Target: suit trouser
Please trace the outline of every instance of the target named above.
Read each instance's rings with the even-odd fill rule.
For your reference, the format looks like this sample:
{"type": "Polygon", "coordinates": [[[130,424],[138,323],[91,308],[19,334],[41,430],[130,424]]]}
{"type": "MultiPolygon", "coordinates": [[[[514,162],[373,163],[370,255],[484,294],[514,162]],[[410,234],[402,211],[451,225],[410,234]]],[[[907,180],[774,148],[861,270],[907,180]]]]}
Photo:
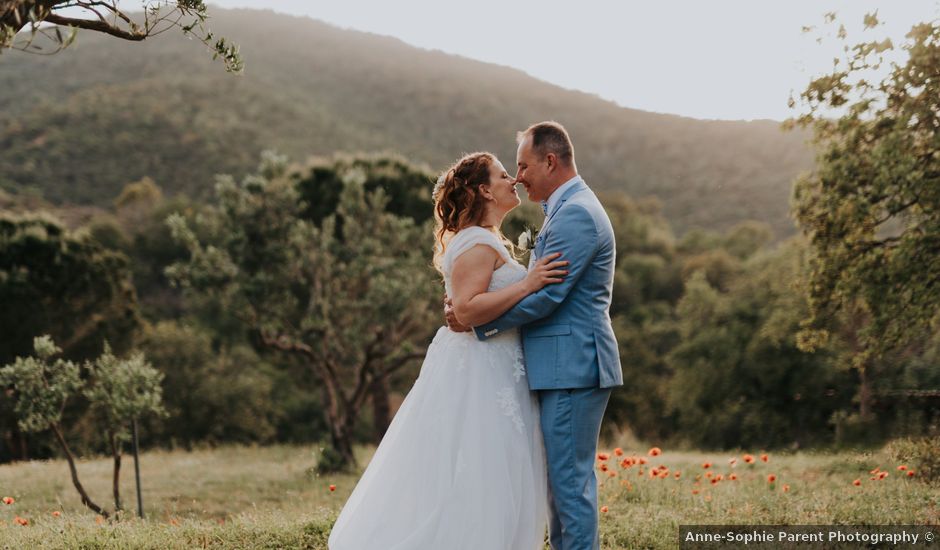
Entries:
{"type": "Polygon", "coordinates": [[[548,469],[550,502],[550,541],[553,550],[599,550],[597,491],[597,482],[594,465],[601,422],[611,393],[611,388],[581,388],[562,390],[539,390],[538,394],[541,408],[541,425],[545,446],[548,469]]]}

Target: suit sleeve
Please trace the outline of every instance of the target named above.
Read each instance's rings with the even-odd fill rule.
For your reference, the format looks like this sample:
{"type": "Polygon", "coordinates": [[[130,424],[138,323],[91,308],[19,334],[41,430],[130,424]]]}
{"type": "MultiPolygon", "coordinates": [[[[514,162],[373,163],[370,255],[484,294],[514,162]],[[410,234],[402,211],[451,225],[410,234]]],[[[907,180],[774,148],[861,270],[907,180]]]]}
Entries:
{"type": "Polygon", "coordinates": [[[596,251],[598,236],[594,220],[586,209],[578,205],[571,205],[558,211],[546,238],[542,251],[543,256],[560,251],[563,255],[557,260],[567,260],[569,273],[561,283],[548,284],[540,290],[529,295],[497,319],[486,324],[474,328],[477,338],[482,341],[504,330],[515,328],[548,316],[562,303],[589,267],[596,251]]]}

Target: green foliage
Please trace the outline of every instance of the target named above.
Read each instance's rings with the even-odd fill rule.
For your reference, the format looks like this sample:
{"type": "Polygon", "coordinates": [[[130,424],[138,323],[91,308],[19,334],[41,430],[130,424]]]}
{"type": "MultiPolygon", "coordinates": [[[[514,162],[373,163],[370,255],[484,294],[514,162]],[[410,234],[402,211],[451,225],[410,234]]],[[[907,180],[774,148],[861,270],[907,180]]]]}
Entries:
{"type": "Polygon", "coordinates": [[[327,216],[336,213],[344,187],[344,182],[350,178],[361,178],[364,189],[368,194],[380,189],[388,200],[385,209],[398,215],[410,218],[419,225],[431,218],[433,213],[431,191],[436,175],[427,167],[417,166],[401,157],[384,155],[341,155],[330,158],[313,158],[292,174],[302,198],[307,204],[307,208],[302,215],[320,225],[327,216]]]}
{"type": "Polygon", "coordinates": [[[676,310],[681,340],[668,354],[668,361],[675,374],[669,381],[669,406],[677,415],[677,430],[682,439],[702,448],[732,448],[738,446],[805,446],[831,441],[826,425],[834,412],[847,406],[850,395],[851,379],[837,369],[830,353],[822,351],[813,354],[800,351],[795,347],[795,337],[806,305],[794,284],[805,268],[805,245],[797,241],[789,241],[777,251],[760,253],[744,264],[741,273],[728,281],[726,290],[713,287],[704,269],[695,271],[686,285],[685,293],[676,310]]]}
{"type": "Polygon", "coordinates": [[[93,361],[87,363],[87,368],[92,384],[85,388],[84,394],[93,408],[102,414],[108,431],[116,436],[118,441],[130,441],[130,434],[128,428],[132,420],[142,418],[148,415],[164,416],[161,382],[164,376],[146,360],[143,353],[138,352],[125,359],[115,357],[106,341],[103,353],[93,361]]]}
{"type": "Polygon", "coordinates": [[[846,49],[848,58],[831,73],[813,80],[802,94],[809,110],[796,121],[813,128],[818,150],[818,170],[797,180],[793,195],[793,212],[813,247],[812,269],[808,286],[810,311],[801,336],[801,348],[812,349],[824,344],[839,322],[839,313],[848,313],[860,326],[848,332],[857,349],[849,359],[860,370],[887,353],[923,336],[940,307],[940,285],[936,285],[940,262],[940,159],[936,155],[940,134],[935,122],[940,103],[940,86],[934,77],[940,68],[940,22],[916,24],[907,36],[905,61],[889,65],[886,77],[874,81],[870,74],[883,64],[885,53],[894,48],[890,40],[862,42],[846,49]]]}
{"type": "MultiPolygon", "coordinates": [[[[888,447],[888,451],[894,459],[914,470],[915,478],[932,483],[940,480],[940,436],[928,437],[906,438],[892,441],[888,447]]],[[[906,475],[903,471],[898,475],[906,475]]]]}
{"type": "Polygon", "coordinates": [[[773,121],[732,122],[703,121],[626,109],[588,94],[566,91],[513,70],[414,48],[391,38],[338,29],[312,20],[261,11],[212,9],[212,24],[241,45],[250,70],[235,80],[202,56],[202,45],[187,40],[147,40],[131,49],[111,38],[80,32],[81,47],[50,57],[6,56],[0,68],[4,89],[0,112],[0,188],[12,193],[35,188],[51,201],[107,206],[127,182],[151,176],[169,197],[181,192],[198,199],[211,198],[210,180],[217,173],[240,174],[254,169],[259,150],[275,148],[296,159],[339,152],[391,151],[440,171],[466,151],[492,150],[511,168],[516,155],[515,132],[538,120],[555,119],[567,125],[576,146],[579,170],[595,190],[626,192],[635,197],[656,195],[678,235],[695,226],[724,230],[745,219],[767,220],[779,238],[794,232],[786,204],[793,176],[812,166],[804,135],[782,133],[773,121]]]}
{"type": "Polygon", "coordinates": [[[52,357],[62,352],[48,335],[34,338],[35,357],[17,357],[14,362],[0,368],[0,385],[13,388],[16,393],[15,411],[20,428],[26,432],[41,432],[61,422],[63,410],[67,401],[83,387],[79,366],[72,362],[58,358],[53,361],[52,357]]]}
{"type": "MultiPolygon", "coordinates": [[[[275,423],[282,414],[282,400],[294,396],[289,391],[278,395],[273,392],[271,367],[244,345],[234,348],[214,349],[210,331],[174,321],[161,321],[148,330],[141,345],[154,367],[160,371],[167,416],[159,422],[153,421],[146,432],[148,440],[191,448],[199,443],[217,444],[226,442],[267,443],[275,437],[275,423]]],[[[303,387],[295,382],[287,390],[304,394],[310,400],[303,387]]],[[[310,422],[311,418],[286,418],[285,422],[310,422]]]]}
{"type": "Polygon", "coordinates": [[[0,308],[0,363],[5,363],[30,352],[35,334],[49,334],[63,348],[65,357],[72,359],[96,357],[105,339],[113,343],[119,352],[129,349],[140,324],[135,291],[129,274],[127,258],[123,255],[103,248],[86,235],[69,232],[60,221],[42,213],[14,214],[0,211],[0,302],[4,307],[0,308]]]}
{"type": "Polygon", "coordinates": [[[430,321],[439,315],[434,271],[430,268],[431,226],[417,226],[412,219],[387,212],[387,200],[381,188],[366,194],[363,173],[354,169],[344,180],[335,214],[325,217],[319,227],[307,217],[308,203],[301,199],[295,178],[289,176],[286,158],[266,152],[258,171],[238,184],[229,176],[220,177],[216,189],[218,202],[191,223],[178,214],[167,219],[175,238],[189,250],[190,260],[173,264],[166,270],[169,277],[189,293],[212,298],[253,333],[260,346],[270,351],[286,352],[291,360],[299,361],[320,382],[325,398],[323,406],[335,450],[342,454],[345,465],[352,462],[351,435],[373,380],[387,376],[409,362],[423,357],[422,346],[430,331],[430,321]]]}
{"type": "Polygon", "coordinates": [[[332,447],[327,446],[322,448],[316,462],[315,469],[318,474],[325,475],[349,470],[350,465],[343,455],[332,447]]]}
{"type": "Polygon", "coordinates": [[[66,0],[8,0],[0,9],[0,53],[9,48],[32,52],[38,51],[46,55],[65,49],[75,40],[78,29],[86,29],[133,41],[144,40],[174,27],[179,28],[185,36],[196,39],[212,49],[214,60],[221,57],[228,72],[241,72],[243,65],[237,46],[227,42],[225,38],[217,38],[206,26],[208,15],[206,3],[201,0],[146,0],[142,2],[143,14],[134,14],[120,9],[118,1],[66,0]],[[18,34],[24,27],[29,27],[29,32],[18,34]],[[68,34],[63,34],[62,28],[68,29],[68,34]]]}

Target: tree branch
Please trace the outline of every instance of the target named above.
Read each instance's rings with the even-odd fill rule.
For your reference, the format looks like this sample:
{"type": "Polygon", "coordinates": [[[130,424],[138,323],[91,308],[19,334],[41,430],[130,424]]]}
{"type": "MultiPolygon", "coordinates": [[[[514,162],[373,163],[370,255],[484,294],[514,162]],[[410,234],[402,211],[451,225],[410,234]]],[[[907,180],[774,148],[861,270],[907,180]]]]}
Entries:
{"type": "Polygon", "coordinates": [[[46,16],[45,21],[59,25],[85,29],[100,32],[131,41],[141,41],[147,38],[147,34],[139,31],[129,31],[109,24],[104,22],[65,17],[54,13],[46,16]]]}

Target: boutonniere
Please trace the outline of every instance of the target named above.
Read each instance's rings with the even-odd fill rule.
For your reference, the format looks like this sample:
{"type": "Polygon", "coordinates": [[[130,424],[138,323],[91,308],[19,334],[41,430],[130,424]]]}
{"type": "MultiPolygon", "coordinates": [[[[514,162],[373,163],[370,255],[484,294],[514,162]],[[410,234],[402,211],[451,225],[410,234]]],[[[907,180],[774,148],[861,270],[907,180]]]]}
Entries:
{"type": "Polygon", "coordinates": [[[526,250],[530,250],[534,249],[535,245],[535,241],[538,231],[533,231],[533,228],[527,227],[519,236],[517,244],[520,249],[526,250]]]}

